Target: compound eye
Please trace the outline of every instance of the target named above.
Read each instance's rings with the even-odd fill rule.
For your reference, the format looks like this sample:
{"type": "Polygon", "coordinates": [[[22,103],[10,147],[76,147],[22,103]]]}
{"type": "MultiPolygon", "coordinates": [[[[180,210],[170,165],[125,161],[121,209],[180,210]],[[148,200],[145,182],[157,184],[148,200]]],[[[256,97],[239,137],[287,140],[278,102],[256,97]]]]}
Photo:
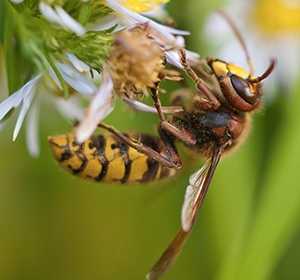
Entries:
{"type": "Polygon", "coordinates": [[[257,100],[257,96],[253,93],[250,91],[249,84],[243,79],[235,75],[232,75],[231,78],[231,82],[234,88],[239,95],[240,96],[251,105],[255,104],[257,100]]]}

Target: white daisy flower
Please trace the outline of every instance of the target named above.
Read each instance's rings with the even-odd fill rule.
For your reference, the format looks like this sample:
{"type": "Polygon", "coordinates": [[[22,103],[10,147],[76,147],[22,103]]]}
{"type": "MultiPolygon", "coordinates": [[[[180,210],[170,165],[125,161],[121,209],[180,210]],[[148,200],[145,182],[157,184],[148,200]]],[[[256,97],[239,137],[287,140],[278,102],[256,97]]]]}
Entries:
{"type": "MultiPolygon", "coordinates": [[[[180,57],[175,51],[185,46],[184,35],[189,35],[189,32],[168,27],[158,23],[140,14],[158,10],[159,6],[170,0],[107,0],[96,2],[100,5],[106,5],[114,11],[93,26],[98,13],[91,15],[92,21],[88,22],[90,15],[85,19],[81,18],[81,22],[87,21],[85,27],[78,22],[78,14],[72,12],[55,1],[38,1],[39,12],[45,20],[39,21],[39,14],[27,7],[34,15],[31,21],[36,21],[36,25],[40,27],[33,31],[27,39],[29,43],[23,47],[33,46],[24,51],[25,55],[33,51],[33,58],[39,62],[37,69],[42,69],[43,73],[34,78],[0,104],[0,122],[11,109],[23,105],[14,131],[13,140],[17,137],[25,117],[28,111],[28,142],[33,144],[28,146],[32,154],[37,154],[38,150],[37,137],[37,117],[40,91],[43,91],[37,85],[39,81],[43,82],[43,87],[47,85],[46,95],[64,92],[66,97],[70,98],[67,90],[75,91],[87,97],[95,94],[84,116],[81,126],[77,130],[78,138],[81,142],[88,137],[98,125],[114,108],[114,99],[113,90],[129,105],[137,109],[148,112],[156,112],[156,109],[131,98],[140,93],[147,94],[148,89],[155,89],[163,77],[176,80],[176,74],[170,70],[164,70],[164,58],[181,69],[180,57]],[[141,67],[135,67],[137,77],[129,76],[124,72],[123,80],[117,85],[116,73],[118,69],[112,69],[113,63],[105,65],[112,41],[112,34],[96,32],[117,26],[114,30],[115,34],[122,29],[131,30],[137,27],[145,26],[146,31],[145,36],[148,46],[156,45],[156,52],[149,48],[144,52],[143,42],[135,49],[129,50],[127,57],[131,64],[138,66],[141,61],[141,67]],[[98,89],[86,74],[94,70],[100,72],[103,68],[107,69],[101,73],[102,83],[98,89]],[[57,35],[56,28],[61,28],[73,32],[72,39],[57,35]],[[136,54],[135,50],[139,50],[139,54],[130,61],[130,53],[136,54]],[[47,29],[43,28],[50,23],[53,28],[47,29]],[[128,89],[132,91],[132,95],[126,95],[128,89]],[[51,66],[46,71],[47,61],[51,66]],[[45,35],[45,29],[51,33],[45,35]],[[137,57],[137,63],[133,60],[137,57]],[[43,42],[38,40],[44,38],[43,42]]],[[[72,115],[73,110],[69,110],[60,102],[55,102],[60,110],[65,110],[67,115],[72,115]]],[[[177,107],[162,107],[164,113],[176,112],[182,109],[177,107]]],[[[188,59],[194,59],[197,55],[187,51],[188,59]]],[[[81,120],[83,116],[80,112],[77,119],[81,120]]],[[[23,27],[30,29],[33,23],[30,24],[23,27]]],[[[124,47],[133,47],[125,42],[124,47]]],[[[11,2],[18,3],[22,1],[14,0],[11,2]]],[[[29,19],[26,15],[24,23],[29,19]]]]}
{"type": "MultiPolygon", "coordinates": [[[[103,26],[107,27],[117,23],[126,30],[116,35],[111,54],[109,58],[107,69],[102,74],[102,83],[100,87],[91,102],[86,112],[86,116],[77,128],[75,133],[77,141],[81,143],[88,139],[102,120],[112,111],[114,106],[113,88],[124,102],[135,109],[153,113],[157,113],[156,108],[144,104],[134,99],[140,92],[142,97],[147,94],[147,88],[155,88],[155,83],[159,81],[158,77],[162,74],[167,75],[164,71],[162,65],[162,55],[177,67],[182,68],[179,54],[175,50],[184,47],[185,43],[182,35],[188,35],[189,32],[175,29],[157,23],[135,12],[145,12],[150,10],[158,4],[167,1],[127,1],[105,0],[109,7],[115,11],[118,19],[116,22],[116,17],[109,15],[97,25],[98,30],[103,30],[103,26]],[[149,35],[152,40],[147,39],[149,35]]],[[[174,106],[172,107],[162,107],[164,113],[173,113],[183,110],[179,107],[174,106]]],[[[193,59],[198,56],[188,51],[188,56],[193,59]]]]}
{"type": "MultiPolygon", "coordinates": [[[[278,0],[244,1],[230,0],[226,10],[229,15],[239,28],[244,38],[251,57],[256,75],[261,75],[267,68],[272,57],[278,61],[274,71],[270,77],[265,81],[266,101],[269,102],[275,97],[270,92],[275,92],[275,88],[281,87],[281,92],[286,93],[290,91],[298,77],[300,66],[300,2],[291,0],[278,0]]],[[[246,69],[249,67],[245,58],[245,53],[233,33],[220,15],[214,14],[208,20],[206,27],[206,36],[210,37],[211,41],[218,39],[219,50],[218,57],[223,60],[230,61],[230,60],[246,69]]]]}
{"type": "MultiPolygon", "coordinates": [[[[94,95],[87,110],[86,110],[84,118],[77,118],[82,120],[78,126],[75,131],[76,139],[79,143],[83,143],[90,137],[97,127],[99,123],[111,113],[114,108],[114,92],[113,94],[114,85],[111,77],[107,68],[104,68],[101,74],[102,82],[100,86],[94,95]]],[[[122,99],[126,104],[138,110],[147,112],[152,113],[157,113],[157,109],[153,106],[146,105],[136,100],[126,97],[122,99]]],[[[163,113],[171,113],[178,112],[182,111],[182,108],[178,106],[171,106],[167,107],[162,107],[163,113]]]]}
{"type": "MultiPolygon", "coordinates": [[[[111,8],[120,16],[124,23],[128,26],[132,26],[136,24],[143,24],[147,23],[150,27],[154,29],[152,30],[158,33],[155,39],[165,41],[166,44],[169,43],[171,47],[174,46],[179,47],[177,48],[183,47],[182,43],[185,41],[181,41],[179,45],[177,46],[177,41],[175,35],[187,35],[191,34],[188,31],[178,30],[158,23],[131,10],[132,9],[137,9],[131,4],[135,3],[137,4],[142,2],[140,1],[124,1],[110,0],[106,0],[107,4],[111,8]],[[130,6],[128,2],[130,2],[130,6]]],[[[155,33],[152,34],[155,38],[155,33]]],[[[140,11],[145,11],[144,9],[140,11]]],[[[149,1],[152,2],[154,1],[149,1]]]]}
{"type": "Polygon", "coordinates": [[[11,95],[1,103],[0,104],[0,120],[1,120],[5,117],[8,112],[14,108],[17,108],[22,102],[22,107],[17,120],[13,134],[13,141],[15,141],[16,137],[17,137],[22,125],[23,121],[28,110],[36,94],[38,85],[37,85],[40,79],[41,75],[38,75],[27,83],[20,89],[11,95]]]}
{"type": "MultiPolygon", "coordinates": [[[[46,95],[54,103],[61,114],[69,120],[80,120],[84,117],[83,109],[74,98],[72,95],[66,101],[61,95],[62,88],[61,84],[51,67],[49,73],[39,74],[28,82],[19,90],[12,94],[1,103],[0,104],[0,122],[2,121],[9,111],[22,105],[13,133],[13,141],[15,141],[20,131],[26,115],[27,113],[26,130],[27,147],[29,152],[32,156],[37,156],[39,153],[38,126],[37,122],[38,118],[39,105],[41,101],[41,97],[46,95]]],[[[69,54],[64,62],[66,63],[54,62],[58,70],[67,84],[77,92],[85,96],[91,95],[97,91],[97,87],[83,74],[85,71],[88,72],[89,68],[86,64],[69,54]],[[77,69],[81,69],[82,73],[81,73],[71,66],[76,65],[77,69]],[[67,61],[67,60],[72,61],[72,65],[67,61]]]]}
{"type": "Polygon", "coordinates": [[[86,72],[90,71],[90,67],[87,64],[80,60],[73,54],[69,52],[67,52],[66,55],[66,59],[70,61],[75,68],[76,69],[80,72],[86,72]]]}
{"type": "MultiPolygon", "coordinates": [[[[179,56],[169,55],[170,50],[181,48],[185,46],[185,42],[182,36],[190,35],[189,31],[175,29],[158,23],[136,12],[149,12],[153,6],[156,10],[158,8],[158,4],[167,2],[169,1],[145,1],[137,0],[133,1],[125,0],[106,0],[108,6],[115,11],[116,15],[119,20],[115,17],[109,14],[109,19],[103,19],[102,24],[107,27],[107,26],[111,27],[118,23],[120,24],[119,30],[123,26],[129,28],[133,27],[134,25],[141,24],[148,24],[149,28],[149,32],[152,37],[163,47],[168,61],[177,67],[182,68],[180,61],[179,56]],[[169,61],[169,57],[174,58],[169,61]]],[[[97,25],[98,30],[102,30],[101,23],[97,25]]],[[[190,59],[191,52],[187,52],[187,58],[190,59]]],[[[197,54],[197,59],[199,56],[197,54]]]]}
{"type": "MultiPolygon", "coordinates": [[[[97,88],[92,81],[91,81],[84,75],[75,69],[71,66],[67,64],[59,62],[56,62],[55,65],[62,76],[65,82],[71,86],[74,90],[82,94],[86,95],[90,95],[94,93],[97,89],[97,88]]],[[[53,70],[51,67],[49,71],[51,75],[58,87],[62,90],[62,87],[60,82],[53,70]]]]}

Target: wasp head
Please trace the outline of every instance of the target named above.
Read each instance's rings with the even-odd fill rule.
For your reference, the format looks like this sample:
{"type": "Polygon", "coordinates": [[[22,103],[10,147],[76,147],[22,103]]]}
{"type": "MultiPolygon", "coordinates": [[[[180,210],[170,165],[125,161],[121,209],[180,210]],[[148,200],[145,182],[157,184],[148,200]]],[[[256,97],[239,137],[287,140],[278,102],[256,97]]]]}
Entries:
{"type": "Polygon", "coordinates": [[[267,77],[272,71],[275,65],[275,61],[273,58],[269,67],[263,75],[255,78],[245,70],[237,66],[214,58],[208,57],[207,62],[210,67],[216,76],[220,85],[223,94],[230,104],[237,110],[247,112],[252,111],[258,107],[260,102],[261,92],[261,81],[267,77]]]}

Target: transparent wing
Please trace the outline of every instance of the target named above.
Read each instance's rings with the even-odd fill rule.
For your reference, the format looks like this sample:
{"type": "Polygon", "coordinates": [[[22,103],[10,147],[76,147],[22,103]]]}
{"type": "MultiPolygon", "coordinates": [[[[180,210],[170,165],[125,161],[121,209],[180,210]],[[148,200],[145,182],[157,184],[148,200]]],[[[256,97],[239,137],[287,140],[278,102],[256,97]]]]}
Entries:
{"type": "Polygon", "coordinates": [[[182,208],[181,215],[181,219],[182,229],[185,231],[190,231],[194,224],[197,217],[202,204],[211,181],[213,175],[220,158],[223,148],[218,148],[220,149],[216,149],[211,158],[207,160],[201,168],[190,176],[189,180],[189,184],[186,190],[184,201],[182,208]]]}
{"type": "Polygon", "coordinates": [[[155,280],[161,277],[163,274],[167,272],[174,262],[179,254],[189,235],[190,231],[186,232],[181,228],[180,230],[172,241],[168,246],[160,258],[152,268],[146,276],[147,280],[155,280]]]}
{"type": "Polygon", "coordinates": [[[203,167],[191,175],[189,181],[189,185],[186,191],[184,202],[182,210],[182,226],[178,233],[172,241],[168,246],[160,258],[152,268],[147,275],[147,280],[154,280],[160,278],[163,274],[167,272],[177,258],[191,231],[203,201],[208,188],[217,165],[221,155],[225,147],[220,147],[215,150],[212,157],[204,163],[203,167]]]}

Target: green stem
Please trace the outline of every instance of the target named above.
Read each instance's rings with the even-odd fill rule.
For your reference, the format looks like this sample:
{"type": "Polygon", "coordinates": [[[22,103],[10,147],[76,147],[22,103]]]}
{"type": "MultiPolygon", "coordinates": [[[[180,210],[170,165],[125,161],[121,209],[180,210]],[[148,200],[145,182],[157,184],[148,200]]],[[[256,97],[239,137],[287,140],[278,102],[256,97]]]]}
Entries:
{"type": "Polygon", "coordinates": [[[68,87],[65,81],[55,65],[53,61],[50,57],[49,53],[45,45],[45,41],[43,44],[43,50],[46,58],[48,62],[52,68],[60,82],[64,92],[64,97],[67,99],[69,95],[69,92],[68,87]]]}

